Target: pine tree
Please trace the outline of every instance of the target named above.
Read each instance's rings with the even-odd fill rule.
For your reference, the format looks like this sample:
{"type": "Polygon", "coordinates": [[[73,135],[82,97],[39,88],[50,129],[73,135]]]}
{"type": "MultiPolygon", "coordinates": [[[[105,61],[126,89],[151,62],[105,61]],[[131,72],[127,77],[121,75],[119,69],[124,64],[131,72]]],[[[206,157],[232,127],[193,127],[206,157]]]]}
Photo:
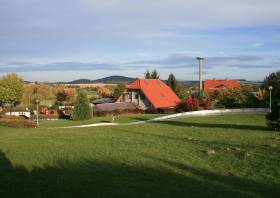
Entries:
{"type": "Polygon", "coordinates": [[[170,74],[167,81],[167,85],[174,91],[176,91],[177,83],[176,79],[173,73],[170,73],[170,74]]]}
{"type": "Polygon", "coordinates": [[[87,120],[92,118],[92,114],[93,114],[92,110],[92,106],[91,108],[88,98],[87,93],[85,90],[79,90],[78,93],[75,104],[72,118],[74,119],[72,120],[87,120]]]}
{"type": "Polygon", "coordinates": [[[151,74],[151,79],[159,79],[160,76],[156,69],[154,69],[151,74]]]}
{"type": "Polygon", "coordinates": [[[151,74],[149,70],[148,69],[145,73],[145,79],[151,79],[151,74]]]}

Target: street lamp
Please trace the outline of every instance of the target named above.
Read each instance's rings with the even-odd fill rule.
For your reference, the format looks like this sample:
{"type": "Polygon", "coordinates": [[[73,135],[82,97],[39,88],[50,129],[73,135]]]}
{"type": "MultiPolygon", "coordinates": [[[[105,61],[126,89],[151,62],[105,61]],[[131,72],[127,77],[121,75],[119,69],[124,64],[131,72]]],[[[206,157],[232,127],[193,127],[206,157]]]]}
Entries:
{"type": "Polygon", "coordinates": [[[270,92],[270,105],[269,103],[270,113],[272,110],[272,92],[273,86],[269,86],[268,88],[270,92]]]}
{"type": "Polygon", "coordinates": [[[198,60],[199,64],[199,82],[200,80],[199,90],[202,91],[202,85],[203,87],[202,82],[202,61],[205,59],[202,57],[197,57],[196,59],[198,60]]]}
{"type": "Polygon", "coordinates": [[[39,105],[40,101],[39,98],[36,98],[35,102],[37,110],[37,116],[35,117],[37,117],[36,121],[37,125],[38,128],[39,124],[39,105]]]}

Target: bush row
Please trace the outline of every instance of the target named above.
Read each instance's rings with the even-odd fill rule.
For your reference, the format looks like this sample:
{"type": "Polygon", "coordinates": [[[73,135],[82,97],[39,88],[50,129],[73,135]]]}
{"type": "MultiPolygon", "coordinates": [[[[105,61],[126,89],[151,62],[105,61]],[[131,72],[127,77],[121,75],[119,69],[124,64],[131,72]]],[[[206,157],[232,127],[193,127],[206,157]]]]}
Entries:
{"type": "Polygon", "coordinates": [[[208,110],[212,109],[212,104],[211,100],[207,99],[203,101],[204,100],[200,101],[199,99],[195,98],[187,98],[187,99],[182,101],[176,106],[175,111],[179,113],[182,112],[194,111],[201,110],[203,109],[208,110]]]}
{"type": "Polygon", "coordinates": [[[0,115],[0,125],[3,126],[13,127],[20,128],[34,128],[36,127],[36,123],[33,122],[33,121],[25,119],[26,118],[16,116],[0,115]]]}

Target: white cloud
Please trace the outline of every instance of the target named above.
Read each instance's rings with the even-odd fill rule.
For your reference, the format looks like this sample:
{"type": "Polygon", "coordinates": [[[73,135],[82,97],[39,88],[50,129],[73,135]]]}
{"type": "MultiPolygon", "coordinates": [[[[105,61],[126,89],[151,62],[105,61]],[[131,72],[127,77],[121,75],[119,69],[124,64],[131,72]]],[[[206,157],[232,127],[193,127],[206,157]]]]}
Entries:
{"type": "Polygon", "coordinates": [[[263,45],[260,43],[253,43],[252,46],[258,48],[256,47],[261,47],[263,45]]]}

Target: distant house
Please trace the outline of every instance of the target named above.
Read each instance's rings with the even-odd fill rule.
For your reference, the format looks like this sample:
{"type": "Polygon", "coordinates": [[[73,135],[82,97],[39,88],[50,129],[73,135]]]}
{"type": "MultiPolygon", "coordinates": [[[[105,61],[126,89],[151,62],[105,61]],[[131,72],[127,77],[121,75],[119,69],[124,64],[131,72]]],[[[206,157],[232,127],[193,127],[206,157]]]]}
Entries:
{"type": "Polygon", "coordinates": [[[229,89],[240,88],[241,86],[239,81],[237,80],[219,80],[214,79],[210,80],[205,80],[204,83],[204,90],[209,91],[213,91],[218,90],[224,88],[229,89]]]}
{"type": "Polygon", "coordinates": [[[16,107],[12,109],[12,112],[9,111],[5,113],[5,115],[16,116],[23,117],[29,119],[30,119],[31,115],[30,110],[28,108],[22,107],[16,107]]]}
{"type": "Polygon", "coordinates": [[[129,84],[124,91],[117,101],[119,103],[130,103],[134,104],[137,108],[143,110],[154,109],[163,110],[173,108],[180,102],[180,100],[170,87],[165,84],[165,83],[158,79],[136,79],[136,80],[129,84]]]}

